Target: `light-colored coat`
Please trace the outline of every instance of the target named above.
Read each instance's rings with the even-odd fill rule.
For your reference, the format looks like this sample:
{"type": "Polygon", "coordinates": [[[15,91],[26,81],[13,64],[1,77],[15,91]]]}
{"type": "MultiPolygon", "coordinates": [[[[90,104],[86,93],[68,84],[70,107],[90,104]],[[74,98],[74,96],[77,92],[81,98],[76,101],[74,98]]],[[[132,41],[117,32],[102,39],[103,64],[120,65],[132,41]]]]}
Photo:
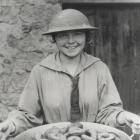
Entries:
{"type": "MultiPolygon", "coordinates": [[[[48,123],[60,122],[65,121],[70,121],[70,96],[72,88],[72,82],[68,74],[65,70],[61,64],[59,57],[59,53],[54,54],[50,55],[45,59],[34,67],[32,71],[28,81],[25,87],[21,96],[17,110],[9,114],[9,118],[15,123],[16,129],[16,133],[19,133],[29,128],[48,123]]],[[[112,126],[117,128],[116,116],[122,111],[123,111],[122,107],[122,103],[119,95],[108,68],[101,60],[95,57],[89,55],[83,52],[80,64],[76,74],[79,74],[80,79],[79,80],[79,103],[83,116],[82,121],[96,122],[112,126]]]]}

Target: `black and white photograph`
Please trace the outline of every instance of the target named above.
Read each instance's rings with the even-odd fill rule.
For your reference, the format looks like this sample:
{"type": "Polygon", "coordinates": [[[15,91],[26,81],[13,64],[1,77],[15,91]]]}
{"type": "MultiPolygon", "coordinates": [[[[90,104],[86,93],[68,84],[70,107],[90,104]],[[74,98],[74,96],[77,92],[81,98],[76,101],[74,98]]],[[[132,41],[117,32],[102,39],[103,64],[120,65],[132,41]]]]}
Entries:
{"type": "Polygon", "coordinates": [[[140,140],[140,0],[0,0],[0,140],[140,140]]]}

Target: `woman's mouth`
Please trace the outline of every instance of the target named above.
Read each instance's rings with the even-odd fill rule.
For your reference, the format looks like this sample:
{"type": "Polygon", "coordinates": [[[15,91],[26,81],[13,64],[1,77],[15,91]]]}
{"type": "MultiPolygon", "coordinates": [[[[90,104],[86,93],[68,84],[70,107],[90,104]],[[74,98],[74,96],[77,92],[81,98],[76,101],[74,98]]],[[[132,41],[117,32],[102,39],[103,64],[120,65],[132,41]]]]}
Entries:
{"type": "Polygon", "coordinates": [[[65,49],[74,49],[80,46],[78,45],[67,45],[63,47],[67,48],[65,49]]]}

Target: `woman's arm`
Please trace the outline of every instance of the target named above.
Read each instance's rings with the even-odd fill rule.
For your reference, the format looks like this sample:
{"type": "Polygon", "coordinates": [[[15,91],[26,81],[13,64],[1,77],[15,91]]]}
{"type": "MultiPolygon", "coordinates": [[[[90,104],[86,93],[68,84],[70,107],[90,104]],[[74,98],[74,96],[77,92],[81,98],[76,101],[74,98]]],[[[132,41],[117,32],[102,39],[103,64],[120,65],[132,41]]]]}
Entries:
{"type": "Polygon", "coordinates": [[[122,105],[122,101],[121,100],[117,89],[111,75],[109,70],[107,66],[103,63],[103,67],[98,73],[98,85],[99,91],[99,110],[96,118],[96,122],[104,124],[115,127],[117,127],[119,126],[116,119],[119,113],[123,111],[122,105]]]}
{"type": "Polygon", "coordinates": [[[17,110],[13,111],[14,112],[9,113],[8,118],[10,120],[14,123],[16,129],[15,134],[21,133],[23,131],[30,128],[41,125],[43,122],[42,116],[43,114],[40,103],[39,96],[39,86],[38,82],[39,78],[38,66],[35,66],[32,71],[29,78],[27,83],[20,98],[20,99],[17,110]]]}

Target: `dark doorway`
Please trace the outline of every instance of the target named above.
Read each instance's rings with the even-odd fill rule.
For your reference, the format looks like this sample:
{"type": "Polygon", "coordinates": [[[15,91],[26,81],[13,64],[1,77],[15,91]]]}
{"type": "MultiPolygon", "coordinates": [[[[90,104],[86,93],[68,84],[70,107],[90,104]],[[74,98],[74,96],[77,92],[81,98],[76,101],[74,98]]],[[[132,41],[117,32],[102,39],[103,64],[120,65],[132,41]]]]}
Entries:
{"type": "Polygon", "coordinates": [[[87,52],[91,54],[100,58],[108,65],[110,69],[116,84],[119,92],[124,104],[124,108],[128,110],[136,113],[140,113],[140,4],[103,4],[91,4],[81,3],[75,4],[69,3],[63,3],[62,5],[63,9],[69,8],[73,8],[77,9],[81,11],[87,15],[92,25],[94,25],[100,29],[93,34],[93,47],[88,48],[87,52]]]}

